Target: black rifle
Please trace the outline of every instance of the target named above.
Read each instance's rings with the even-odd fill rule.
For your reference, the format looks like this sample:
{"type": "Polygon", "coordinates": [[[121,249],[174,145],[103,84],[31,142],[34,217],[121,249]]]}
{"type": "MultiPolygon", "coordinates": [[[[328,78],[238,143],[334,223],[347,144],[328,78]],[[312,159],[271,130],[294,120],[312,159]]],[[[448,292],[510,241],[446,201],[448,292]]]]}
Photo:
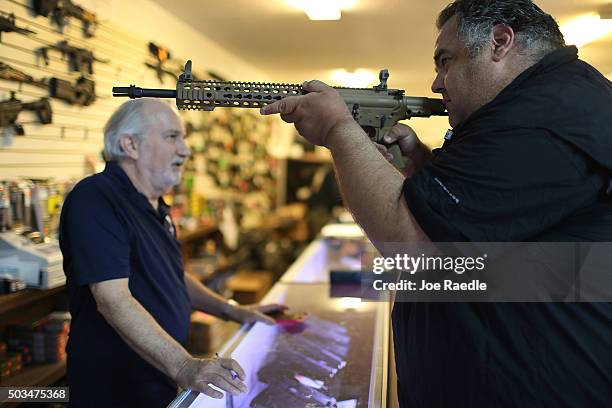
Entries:
{"type": "Polygon", "coordinates": [[[95,89],[95,82],[82,76],[77,79],[74,85],[67,81],[53,77],[49,81],[49,88],[50,96],[59,99],[63,100],[70,104],[85,106],[91,105],[96,100],[95,89]]]}
{"type": "Polygon", "coordinates": [[[39,80],[36,80],[31,76],[21,71],[14,68],[7,64],[0,62],[0,79],[10,80],[22,83],[26,83],[42,88],[47,88],[47,84],[43,81],[39,80]]]}
{"type": "Polygon", "coordinates": [[[83,21],[83,34],[87,37],[92,37],[97,26],[98,22],[96,14],[93,13],[76,4],[69,0],[34,0],[34,9],[38,15],[47,16],[51,15],[52,20],[60,27],[60,31],[63,31],[63,29],[69,22],[70,17],[83,21]]]}
{"type": "Polygon", "coordinates": [[[1,39],[1,32],[15,32],[26,35],[31,34],[35,34],[35,32],[25,28],[17,27],[15,23],[15,15],[12,13],[10,14],[0,11],[0,41],[1,39]]]}
{"type": "Polygon", "coordinates": [[[153,64],[146,62],[145,63],[146,66],[154,70],[155,70],[157,77],[162,84],[163,82],[163,75],[165,74],[171,76],[174,81],[178,80],[178,75],[170,70],[164,68],[164,63],[170,59],[171,55],[168,49],[164,47],[159,46],[153,42],[149,42],[148,46],[149,52],[155,59],[157,63],[153,64]]]}
{"type": "Polygon", "coordinates": [[[33,85],[44,89],[48,89],[51,97],[60,99],[70,104],[74,104],[83,106],[87,106],[94,102],[96,97],[95,92],[95,82],[82,76],[75,81],[74,85],[67,81],[60,79],[54,77],[40,80],[36,80],[31,76],[6,64],[0,62],[0,78],[33,85]]]}
{"type": "Polygon", "coordinates": [[[107,63],[110,61],[100,59],[94,56],[92,51],[70,45],[66,40],[58,42],[56,45],[38,48],[38,52],[42,57],[47,66],[49,62],[48,50],[53,49],[60,51],[62,54],[62,58],[68,57],[68,62],[70,70],[93,74],[93,61],[107,63]]]}
{"type": "Polygon", "coordinates": [[[37,101],[25,103],[18,99],[16,99],[14,94],[12,91],[10,99],[0,102],[0,127],[12,127],[17,135],[23,135],[24,133],[23,127],[17,122],[17,118],[20,112],[27,110],[36,112],[38,119],[41,124],[50,124],[52,121],[52,110],[48,98],[42,98],[37,101]]]}

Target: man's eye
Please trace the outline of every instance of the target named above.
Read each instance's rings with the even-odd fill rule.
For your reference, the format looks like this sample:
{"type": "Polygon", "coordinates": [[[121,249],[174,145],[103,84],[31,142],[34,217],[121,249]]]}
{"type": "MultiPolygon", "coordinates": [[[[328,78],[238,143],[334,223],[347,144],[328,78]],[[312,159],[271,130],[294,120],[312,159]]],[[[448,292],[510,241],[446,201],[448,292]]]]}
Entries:
{"type": "Polygon", "coordinates": [[[445,67],[448,63],[450,60],[451,59],[447,57],[440,59],[440,65],[443,67],[445,67]]]}

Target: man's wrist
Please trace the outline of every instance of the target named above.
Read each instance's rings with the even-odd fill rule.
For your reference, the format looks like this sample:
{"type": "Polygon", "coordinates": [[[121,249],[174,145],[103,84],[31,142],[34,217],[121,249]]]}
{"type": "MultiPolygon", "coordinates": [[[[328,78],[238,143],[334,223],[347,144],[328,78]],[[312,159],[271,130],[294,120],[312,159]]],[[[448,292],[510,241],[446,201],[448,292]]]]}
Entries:
{"type": "Polygon", "coordinates": [[[340,145],[345,143],[340,139],[344,139],[344,135],[350,134],[351,129],[357,129],[362,130],[355,120],[350,116],[348,116],[343,119],[339,121],[331,127],[326,136],[325,141],[325,145],[328,149],[333,150],[340,145]]]}
{"type": "MultiPolygon", "coordinates": [[[[179,383],[183,381],[185,376],[185,372],[188,371],[188,367],[190,363],[193,358],[186,350],[181,348],[176,354],[174,352],[174,357],[169,357],[165,359],[167,375],[171,378],[176,382],[179,383]]],[[[184,384],[178,384],[182,386],[184,384]]]]}
{"type": "Polygon", "coordinates": [[[237,319],[236,313],[237,309],[239,306],[238,302],[232,299],[230,299],[225,303],[221,316],[224,320],[232,320],[236,321],[237,319]]]}

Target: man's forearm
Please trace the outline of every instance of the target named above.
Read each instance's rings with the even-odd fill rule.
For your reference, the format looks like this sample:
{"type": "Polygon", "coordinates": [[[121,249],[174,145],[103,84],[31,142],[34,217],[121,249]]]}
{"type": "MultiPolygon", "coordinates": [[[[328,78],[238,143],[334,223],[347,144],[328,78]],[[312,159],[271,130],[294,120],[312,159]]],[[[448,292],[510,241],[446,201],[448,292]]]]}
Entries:
{"type": "Polygon", "coordinates": [[[161,327],[139,302],[130,295],[126,296],[117,296],[104,302],[98,302],[98,310],[129,346],[148,362],[170,377],[175,379],[182,366],[190,357],[189,353],[161,327]]]}
{"type": "Polygon", "coordinates": [[[223,318],[227,318],[226,312],[227,304],[227,300],[206,287],[199,281],[188,273],[185,273],[185,283],[191,302],[192,308],[198,310],[223,318]]]}
{"type": "Polygon", "coordinates": [[[328,146],[332,154],[337,175],[344,200],[358,223],[364,230],[370,240],[377,245],[386,242],[401,242],[430,241],[422,230],[410,212],[402,195],[402,188],[405,177],[385,160],[358,124],[353,121],[346,121],[333,128],[328,137],[328,146]]]}

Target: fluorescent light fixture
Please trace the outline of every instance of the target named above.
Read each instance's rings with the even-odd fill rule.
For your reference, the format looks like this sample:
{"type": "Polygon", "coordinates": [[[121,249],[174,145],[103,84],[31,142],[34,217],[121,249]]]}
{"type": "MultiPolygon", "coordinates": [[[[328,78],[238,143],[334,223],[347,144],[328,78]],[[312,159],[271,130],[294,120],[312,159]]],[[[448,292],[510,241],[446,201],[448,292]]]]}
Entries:
{"type": "Polygon", "coordinates": [[[564,36],[566,44],[573,45],[579,48],[593,41],[612,33],[612,19],[602,19],[598,14],[592,13],[574,19],[560,26],[560,29],[564,36]]]}
{"type": "Polygon", "coordinates": [[[376,82],[377,76],[373,71],[365,69],[358,69],[352,72],[350,72],[344,69],[339,69],[334,71],[332,75],[332,79],[333,85],[336,85],[346,87],[350,87],[361,88],[370,86],[376,82]]]}
{"type": "Polygon", "coordinates": [[[292,6],[300,9],[304,11],[310,20],[320,21],[323,20],[339,20],[341,17],[341,11],[352,7],[356,2],[356,0],[286,0],[286,2],[292,6]]]}

